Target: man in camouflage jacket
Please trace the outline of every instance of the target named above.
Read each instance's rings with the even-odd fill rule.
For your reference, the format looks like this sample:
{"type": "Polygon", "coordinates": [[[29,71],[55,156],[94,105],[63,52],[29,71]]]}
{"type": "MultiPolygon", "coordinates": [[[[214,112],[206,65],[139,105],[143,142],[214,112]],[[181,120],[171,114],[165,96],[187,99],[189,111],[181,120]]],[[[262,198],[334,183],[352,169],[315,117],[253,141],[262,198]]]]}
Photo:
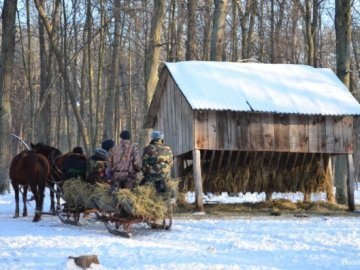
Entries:
{"type": "Polygon", "coordinates": [[[135,183],[136,177],[136,173],[141,170],[141,162],[137,145],[130,142],[130,132],[126,130],[123,130],[120,135],[121,140],[119,144],[113,147],[110,151],[110,155],[108,161],[108,166],[112,173],[112,178],[114,183],[117,187],[124,188],[133,188],[135,183]]]}
{"type": "Polygon", "coordinates": [[[143,154],[142,163],[143,161],[142,169],[144,177],[142,184],[153,183],[158,193],[167,191],[166,190],[165,182],[170,178],[171,168],[173,164],[173,154],[170,147],[163,144],[164,134],[160,131],[153,131],[151,135],[151,141],[149,145],[145,147],[143,154]]]}

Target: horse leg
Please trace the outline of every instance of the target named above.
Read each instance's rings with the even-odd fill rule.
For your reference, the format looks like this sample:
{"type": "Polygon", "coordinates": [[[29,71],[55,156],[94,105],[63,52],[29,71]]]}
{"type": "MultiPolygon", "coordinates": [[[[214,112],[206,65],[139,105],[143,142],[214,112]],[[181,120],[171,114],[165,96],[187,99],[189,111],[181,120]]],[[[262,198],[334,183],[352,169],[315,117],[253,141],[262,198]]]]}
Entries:
{"type": "Polygon", "coordinates": [[[15,196],[15,202],[16,204],[15,209],[15,213],[13,217],[14,218],[18,218],[19,216],[19,186],[13,183],[12,184],[14,190],[15,196]]]}
{"type": "Polygon", "coordinates": [[[55,211],[55,207],[54,190],[55,184],[51,183],[49,183],[50,195],[51,204],[50,205],[50,212],[54,213],[55,211]]]}
{"type": "Polygon", "coordinates": [[[40,199],[39,204],[39,209],[41,213],[43,209],[44,194],[46,185],[47,184],[39,184],[39,188],[38,186],[39,191],[39,195],[40,199]]]}
{"type": "Polygon", "coordinates": [[[26,184],[23,188],[23,192],[22,196],[23,202],[23,212],[22,216],[25,217],[28,215],[27,206],[27,193],[28,187],[26,184]]]}
{"type": "Polygon", "coordinates": [[[35,198],[36,205],[35,214],[33,220],[33,222],[37,222],[40,221],[41,217],[41,208],[40,204],[41,200],[41,196],[37,186],[36,185],[32,185],[31,188],[35,198]]]}
{"type": "Polygon", "coordinates": [[[60,210],[61,209],[60,204],[60,194],[62,191],[61,192],[61,188],[58,184],[57,186],[56,195],[57,203],[56,201],[57,209],[58,210],[60,210]]]}

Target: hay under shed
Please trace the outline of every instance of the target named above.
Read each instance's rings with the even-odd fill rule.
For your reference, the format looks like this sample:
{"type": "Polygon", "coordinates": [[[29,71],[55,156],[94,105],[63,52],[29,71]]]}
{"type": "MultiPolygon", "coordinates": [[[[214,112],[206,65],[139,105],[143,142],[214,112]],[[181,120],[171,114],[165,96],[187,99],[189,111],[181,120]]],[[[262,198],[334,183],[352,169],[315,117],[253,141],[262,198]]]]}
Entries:
{"type": "MultiPolygon", "coordinates": [[[[234,158],[229,163],[224,157],[223,160],[217,158],[203,157],[203,170],[203,191],[216,193],[225,191],[234,193],[247,192],[295,192],[314,193],[327,191],[331,185],[331,178],[330,171],[324,169],[323,155],[319,154],[299,153],[263,152],[241,152],[238,158],[234,158]],[[209,166],[211,162],[216,165],[209,166]]],[[[183,192],[194,189],[192,177],[191,173],[183,178],[180,191],[183,192]]]]}

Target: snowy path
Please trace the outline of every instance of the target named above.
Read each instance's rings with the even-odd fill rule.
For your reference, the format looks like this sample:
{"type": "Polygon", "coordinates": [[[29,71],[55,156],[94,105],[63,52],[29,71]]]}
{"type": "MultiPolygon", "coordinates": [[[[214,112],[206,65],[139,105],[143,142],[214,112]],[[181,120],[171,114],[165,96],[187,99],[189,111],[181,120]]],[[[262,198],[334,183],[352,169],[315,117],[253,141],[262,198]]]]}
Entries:
{"type": "Polygon", "coordinates": [[[95,223],[80,227],[62,224],[57,217],[44,216],[42,221],[38,223],[31,222],[33,213],[30,209],[30,216],[26,218],[13,219],[13,197],[10,195],[0,196],[0,269],[73,269],[66,261],[66,257],[88,254],[98,254],[101,266],[95,269],[254,269],[360,269],[360,217],[324,217],[296,218],[292,216],[268,217],[244,217],[224,219],[188,219],[176,218],[171,231],[154,231],[143,225],[136,226],[132,239],[120,238],[109,234],[101,223],[95,223]]]}

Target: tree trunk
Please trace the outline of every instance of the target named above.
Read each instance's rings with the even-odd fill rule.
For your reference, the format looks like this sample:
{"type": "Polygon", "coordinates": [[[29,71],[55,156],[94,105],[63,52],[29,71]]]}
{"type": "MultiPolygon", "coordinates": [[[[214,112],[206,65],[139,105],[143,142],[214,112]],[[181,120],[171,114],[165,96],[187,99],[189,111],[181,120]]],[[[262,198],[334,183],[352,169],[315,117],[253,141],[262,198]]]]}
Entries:
{"type": "Polygon", "coordinates": [[[89,140],[88,133],[80,114],[75,95],[71,90],[71,86],[69,76],[67,70],[67,66],[64,65],[61,53],[57,47],[54,39],[52,33],[52,26],[48,19],[44,10],[40,4],[38,0],[34,0],[35,4],[46,30],[49,37],[50,44],[55,54],[59,69],[63,77],[64,81],[64,87],[67,92],[69,96],[73,112],[74,112],[77,123],[81,131],[82,137],[84,144],[85,152],[88,152],[89,146],[89,140]]]}
{"type": "Polygon", "coordinates": [[[238,59],[238,35],[237,37],[238,21],[237,0],[232,0],[232,15],[231,34],[231,61],[236,62],[238,59]]]}
{"type": "Polygon", "coordinates": [[[0,142],[0,193],[9,188],[8,175],[8,170],[11,156],[12,156],[10,144],[11,120],[11,100],[10,96],[13,85],[12,82],[12,75],[14,59],[15,45],[15,35],[16,31],[15,26],[17,4],[17,0],[5,0],[4,3],[2,13],[2,37],[1,44],[0,67],[0,142]]]}
{"type": "MultiPolygon", "coordinates": [[[[158,80],[158,74],[160,54],[160,48],[162,29],[162,22],[164,18],[165,14],[165,0],[154,0],[154,7],[152,19],[151,24],[151,30],[149,43],[147,47],[147,52],[145,64],[145,87],[146,91],[145,108],[145,113],[146,113],[150,105],[158,80]]],[[[149,135],[149,131],[146,131],[142,136],[142,142],[145,143],[148,139],[149,135]]]]}
{"type": "Polygon", "coordinates": [[[30,132],[29,137],[30,141],[34,141],[35,135],[35,95],[33,87],[33,82],[32,78],[33,74],[32,63],[32,56],[31,49],[32,45],[31,38],[31,34],[30,13],[30,8],[29,1],[31,0],[26,0],[26,4],[27,32],[28,37],[27,42],[27,69],[29,89],[30,99],[30,111],[31,119],[30,132]]]}
{"type": "Polygon", "coordinates": [[[96,103],[95,122],[95,130],[92,147],[96,147],[95,146],[96,141],[100,138],[102,138],[103,134],[98,131],[103,130],[103,123],[100,119],[100,115],[104,115],[101,112],[100,98],[103,94],[102,79],[103,81],[103,71],[105,47],[104,32],[103,28],[105,24],[105,10],[103,0],[99,0],[100,10],[100,14],[101,26],[99,36],[98,68],[97,69],[98,74],[97,79],[96,103]]]}
{"type": "Polygon", "coordinates": [[[162,23],[165,13],[165,0],[154,0],[154,10],[151,25],[151,30],[149,43],[146,57],[145,68],[145,73],[146,95],[146,108],[148,108],[151,102],[155,89],[158,79],[158,73],[160,54],[160,48],[159,44],[161,43],[162,23]]]}
{"type": "MultiPolygon", "coordinates": [[[[46,91],[50,84],[52,73],[52,59],[53,55],[51,49],[47,52],[44,26],[39,15],[38,19],[39,31],[39,43],[40,65],[40,102],[43,103],[44,101],[44,105],[39,114],[37,121],[37,125],[36,134],[37,139],[46,144],[50,144],[50,136],[51,132],[50,129],[51,107],[51,94],[46,98],[46,91]]],[[[42,8],[45,5],[44,0],[40,0],[39,4],[42,8]]]]}
{"type": "Polygon", "coordinates": [[[314,64],[314,42],[312,33],[311,20],[311,0],[306,0],[305,3],[305,21],[306,31],[307,51],[307,64],[313,66],[314,64]]]}
{"type": "MultiPolygon", "coordinates": [[[[335,19],[336,41],[336,73],[340,80],[349,88],[350,84],[350,53],[351,31],[351,5],[350,1],[344,0],[335,0],[335,19]]],[[[347,172],[346,155],[336,157],[335,165],[335,175],[336,197],[337,202],[342,204],[346,204],[347,198],[347,187],[346,189],[347,172]]]]}
{"type": "Polygon", "coordinates": [[[204,18],[205,22],[204,23],[203,42],[202,60],[209,60],[209,56],[210,52],[209,52],[211,45],[210,46],[211,41],[210,37],[211,25],[211,0],[205,0],[206,4],[204,6],[204,18]]]}
{"type": "Polygon", "coordinates": [[[114,32],[114,42],[112,54],[111,71],[109,86],[109,93],[107,97],[105,109],[104,122],[104,132],[103,139],[108,139],[113,138],[114,134],[115,116],[114,118],[115,102],[115,96],[117,87],[119,72],[119,52],[121,37],[120,32],[121,28],[120,5],[120,0],[116,0],[114,4],[115,29],[114,32]]]}
{"type": "Polygon", "coordinates": [[[281,32],[283,24],[284,18],[286,0],[282,0],[282,2],[278,1],[279,6],[278,15],[278,19],[275,25],[274,35],[275,41],[275,45],[274,43],[275,48],[274,53],[274,59],[275,63],[281,63],[282,61],[282,56],[281,52],[285,51],[284,50],[284,48],[280,47],[284,44],[281,41],[281,32]]]}
{"type": "Polygon", "coordinates": [[[274,0],[271,0],[271,7],[270,24],[270,63],[275,63],[275,13],[274,0]]]}
{"type": "Polygon", "coordinates": [[[196,16],[197,0],[188,0],[187,5],[187,19],[188,25],[187,32],[186,53],[186,59],[187,61],[196,59],[196,53],[197,49],[196,42],[196,37],[197,33],[196,28],[196,16]]]}
{"type": "MultiPolygon", "coordinates": [[[[87,89],[89,94],[89,132],[91,147],[93,148],[95,145],[95,141],[93,141],[94,135],[94,128],[95,130],[94,121],[94,115],[95,117],[94,110],[95,105],[94,90],[94,70],[92,62],[93,57],[92,54],[92,43],[93,42],[89,41],[86,46],[87,54],[86,53],[87,59],[88,85],[87,89]]],[[[86,9],[86,26],[87,40],[89,40],[92,35],[93,24],[92,11],[92,2],[91,0],[87,0],[86,9]]]]}
{"type": "Polygon", "coordinates": [[[247,51],[248,45],[248,38],[250,34],[248,24],[250,13],[250,8],[252,5],[252,0],[247,0],[244,7],[243,8],[242,3],[239,2],[241,1],[237,1],[239,17],[240,18],[241,36],[241,45],[242,43],[241,50],[241,55],[242,59],[248,59],[248,49],[247,51]]]}
{"type": "Polygon", "coordinates": [[[166,47],[167,57],[167,61],[172,62],[176,61],[175,54],[175,49],[176,43],[175,38],[176,40],[176,27],[175,20],[176,14],[175,16],[176,9],[176,5],[175,0],[170,0],[169,7],[168,25],[167,30],[168,30],[166,47]]]}
{"type": "Polygon", "coordinates": [[[227,13],[227,0],[214,0],[214,4],[213,27],[211,42],[210,59],[212,61],[222,61],[223,59],[224,49],[225,39],[224,41],[225,24],[225,20],[227,13]]]}

